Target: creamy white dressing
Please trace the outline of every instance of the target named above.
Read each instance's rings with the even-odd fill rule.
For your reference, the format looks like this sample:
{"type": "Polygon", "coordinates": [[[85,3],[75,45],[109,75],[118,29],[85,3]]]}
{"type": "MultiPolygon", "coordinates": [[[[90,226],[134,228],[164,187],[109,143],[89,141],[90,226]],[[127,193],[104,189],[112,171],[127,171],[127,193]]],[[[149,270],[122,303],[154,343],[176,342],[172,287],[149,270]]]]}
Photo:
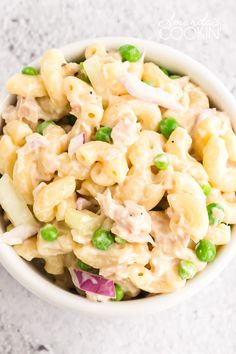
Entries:
{"type": "MultiPolygon", "coordinates": [[[[79,195],[73,192],[72,199],[61,200],[49,213],[55,216],[50,222],[59,229],[59,238],[51,243],[44,240],[39,232],[35,239],[37,254],[46,260],[46,271],[57,275],[58,268],[69,267],[65,257],[73,258],[73,268],[76,263],[76,257],[98,269],[101,275],[112,283],[118,283],[125,292],[126,297],[135,297],[141,289],[154,293],[174,291],[185,284],[178,274],[179,261],[183,259],[191,260],[200,272],[207,264],[198,260],[194,250],[197,242],[204,237],[219,246],[230,241],[230,227],[222,223],[216,227],[209,226],[206,206],[210,203],[217,202],[225,209],[213,208],[212,213],[215,219],[236,223],[235,192],[224,193],[214,187],[207,199],[200,187],[199,183],[213,183],[204,161],[204,147],[212,136],[220,136],[225,143],[229,173],[235,168],[236,139],[227,115],[209,107],[208,98],[202,90],[190,82],[187,76],[174,80],[167,76],[153,63],[144,63],[144,52],[136,63],[123,61],[118,51],[107,52],[103,45],[95,44],[86,50],[84,67],[91,84],[86,83],[75,76],[80,67],[78,63],[67,63],[59,52],[56,65],[60,62],[56,75],[58,86],[52,82],[54,75],[44,78],[42,72],[35,78],[30,78],[27,92],[38,92],[34,95],[18,96],[16,106],[9,105],[1,115],[6,123],[16,120],[22,121],[22,127],[16,132],[6,128],[9,139],[1,140],[2,153],[0,161],[1,174],[7,173],[15,179],[18,173],[25,173],[24,186],[29,185],[29,195],[33,194],[32,203],[38,203],[39,195],[42,188],[59,178],[69,176],[74,177],[79,195]],[[95,141],[96,130],[104,126],[111,127],[111,143],[105,154],[100,151],[97,159],[94,151],[89,151],[83,157],[85,161],[79,160],[77,150],[86,142],[95,141]],[[89,228],[96,218],[102,219],[95,228],[102,228],[124,239],[125,243],[119,244],[115,240],[107,250],[97,249],[91,241],[94,231],[89,228]],[[161,118],[172,116],[178,120],[179,127],[172,132],[170,140],[156,131],[161,118]],[[70,113],[77,117],[75,125],[63,125],[59,122],[46,128],[43,135],[36,133],[39,119],[56,121],[70,113]],[[89,221],[72,222],[64,216],[70,207],[74,213],[86,209],[92,210],[94,214],[89,221]],[[164,152],[169,157],[170,165],[167,170],[159,170],[154,165],[155,156],[164,152]],[[144,82],[147,75],[155,81],[152,87],[144,82]],[[111,178],[111,173],[124,176],[117,181],[111,178]],[[131,276],[131,267],[136,267],[137,278],[131,276]],[[88,166],[85,162],[95,155],[94,163],[88,166]],[[166,211],[147,211],[160,206],[166,211]],[[26,121],[28,125],[28,133],[24,131],[26,121]],[[54,85],[54,91],[47,90],[54,85]]],[[[33,236],[38,230],[38,226],[23,224],[5,233],[0,239],[12,245],[33,236]]],[[[74,273],[75,269],[69,269],[76,288],[79,281],[97,285],[99,280],[84,272],[77,278],[74,273]]],[[[108,301],[110,297],[86,292],[86,298],[99,302],[108,301]]],[[[29,249],[24,252],[24,243],[20,255],[27,259],[30,253],[29,249]]],[[[65,184],[56,193],[67,190],[65,184]]],[[[10,196],[2,195],[3,204],[10,196]]]]}

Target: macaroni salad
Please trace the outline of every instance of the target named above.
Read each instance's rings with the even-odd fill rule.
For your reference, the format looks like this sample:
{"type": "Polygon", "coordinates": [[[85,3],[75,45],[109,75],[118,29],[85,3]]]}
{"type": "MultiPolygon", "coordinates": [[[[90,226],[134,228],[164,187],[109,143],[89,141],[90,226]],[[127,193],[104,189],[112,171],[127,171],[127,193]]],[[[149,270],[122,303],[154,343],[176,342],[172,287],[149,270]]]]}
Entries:
{"type": "Polygon", "coordinates": [[[4,121],[3,134],[0,140],[0,200],[6,232],[0,235],[0,245],[7,242],[24,259],[41,265],[55,283],[66,290],[73,291],[93,301],[118,301],[176,291],[214,260],[218,247],[229,242],[231,235],[231,225],[236,223],[236,137],[227,114],[210,107],[208,98],[201,88],[192,83],[188,76],[179,76],[152,62],[145,61],[145,54],[131,44],[124,45],[117,50],[108,50],[98,43],[86,48],[83,62],[67,62],[60,50],[50,49],[42,56],[40,68],[26,67],[7,81],[7,91],[17,97],[16,104],[8,106],[1,115],[4,121]]]}

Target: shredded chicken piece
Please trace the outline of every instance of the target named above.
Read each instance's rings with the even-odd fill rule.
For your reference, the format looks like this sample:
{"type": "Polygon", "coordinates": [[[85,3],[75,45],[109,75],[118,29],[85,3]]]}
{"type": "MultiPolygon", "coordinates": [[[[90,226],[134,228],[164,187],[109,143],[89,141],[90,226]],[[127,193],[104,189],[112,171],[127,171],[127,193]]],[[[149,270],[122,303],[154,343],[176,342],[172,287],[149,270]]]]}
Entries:
{"type": "Polygon", "coordinates": [[[5,120],[6,124],[14,120],[17,120],[18,116],[17,118],[17,110],[16,106],[10,105],[2,112],[2,118],[5,120]]]}
{"type": "Polygon", "coordinates": [[[29,121],[33,123],[37,123],[39,118],[40,107],[39,106],[34,98],[24,98],[22,97],[18,99],[17,107],[18,109],[17,114],[19,119],[23,119],[24,118],[28,121],[29,121]]]}
{"type": "Polygon", "coordinates": [[[92,205],[91,201],[88,200],[82,197],[78,197],[76,203],[76,208],[79,210],[88,209],[92,205]]]}
{"type": "Polygon", "coordinates": [[[131,110],[126,112],[128,113],[113,127],[111,135],[113,142],[115,145],[124,146],[129,146],[133,144],[137,141],[139,132],[140,132],[141,128],[141,127],[140,123],[137,123],[137,119],[134,113],[131,110]]]}
{"type": "Polygon", "coordinates": [[[98,194],[96,198],[104,214],[114,220],[114,224],[111,230],[114,234],[118,235],[124,239],[129,242],[137,242],[142,243],[149,242],[155,246],[155,243],[150,235],[151,229],[151,218],[145,208],[130,200],[125,201],[123,206],[117,201],[112,199],[111,193],[108,188],[103,194],[98,194]]]}
{"type": "Polygon", "coordinates": [[[26,144],[28,147],[30,151],[35,150],[43,146],[47,146],[49,143],[49,141],[43,136],[37,133],[34,133],[27,137],[26,138],[26,144]]]}
{"type": "Polygon", "coordinates": [[[152,271],[155,275],[155,277],[159,278],[164,277],[162,278],[168,277],[173,269],[173,267],[177,261],[173,256],[164,253],[157,247],[152,250],[150,263],[151,265],[152,271]]]}
{"type": "MultiPolygon", "coordinates": [[[[37,100],[33,98],[28,98],[18,97],[18,99],[16,107],[17,117],[14,119],[25,119],[35,125],[37,124],[39,119],[47,120],[56,119],[60,112],[55,111],[53,114],[48,113],[43,110],[37,100]]],[[[49,98],[48,99],[48,104],[52,104],[49,98]]]]}
{"type": "Polygon", "coordinates": [[[188,234],[184,232],[180,235],[175,233],[171,231],[170,226],[170,221],[169,217],[165,212],[161,211],[152,211],[148,214],[150,214],[152,221],[152,229],[151,234],[153,237],[159,250],[165,254],[169,256],[176,256],[176,252],[181,251],[186,248],[189,242],[190,238],[188,234]]]}
{"type": "Polygon", "coordinates": [[[173,233],[184,240],[185,240],[186,245],[185,246],[186,248],[189,240],[189,236],[187,239],[188,232],[186,229],[186,224],[183,216],[176,213],[172,207],[170,207],[166,209],[166,212],[168,216],[170,219],[170,224],[169,222],[170,229],[173,233]]]}
{"type": "Polygon", "coordinates": [[[18,150],[18,160],[19,162],[22,156],[23,159],[25,154],[34,153],[34,157],[37,158],[35,154],[38,152],[41,147],[47,146],[49,142],[48,141],[45,137],[37,133],[34,133],[26,137],[26,142],[24,146],[19,149],[18,150]]]}

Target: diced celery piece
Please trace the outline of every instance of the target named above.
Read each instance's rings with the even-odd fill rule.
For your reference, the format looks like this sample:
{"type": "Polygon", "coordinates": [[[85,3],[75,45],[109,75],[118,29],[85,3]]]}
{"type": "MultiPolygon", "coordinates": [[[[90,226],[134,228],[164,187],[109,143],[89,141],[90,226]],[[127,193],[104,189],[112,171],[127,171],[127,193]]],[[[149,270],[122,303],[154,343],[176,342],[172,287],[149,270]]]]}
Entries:
{"type": "Polygon", "coordinates": [[[92,238],[93,233],[100,227],[104,219],[104,216],[98,215],[88,210],[83,210],[79,211],[75,209],[71,208],[69,208],[66,212],[65,217],[65,221],[68,226],[73,229],[77,231],[77,232],[81,237],[85,237],[92,238]]]}
{"type": "Polygon", "coordinates": [[[37,223],[33,215],[29,209],[25,201],[21,195],[17,191],[9,175],[5,174],[0,178],[0,204],[10,220],[14,226],[25,224],[31,224],[33,225],[37,223]]]}

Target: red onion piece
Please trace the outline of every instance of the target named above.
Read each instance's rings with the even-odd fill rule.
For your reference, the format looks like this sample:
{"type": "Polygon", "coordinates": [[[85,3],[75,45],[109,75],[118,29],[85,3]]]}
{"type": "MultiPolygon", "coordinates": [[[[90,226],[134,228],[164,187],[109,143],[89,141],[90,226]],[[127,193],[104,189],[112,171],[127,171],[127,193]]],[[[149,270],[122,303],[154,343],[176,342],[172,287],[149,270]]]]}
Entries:
{"type": "Polygon", "coordinates": [[[80,134],[73,137],[72,138],[70,141],[68,148],[68,153],[71,157],[75,152],[76,154],[77,149],[82,145],[85,144],[85,134],[83,133],[80,134]]]}
{"type": "Polygon", "coordinates": [[[140,80],[133,74],[128,73],[119,79],[120,81],[125,88],[129,94],[142,100],[148,102],[157,104],[161,106],[169,109],[178,110],[182,108],[182,107],[178,101],[174,96],[160,88],[156,88],[146,84],[140,80]]]}
{"type": "Polygon", "coordinates": [[[14,245],[23,243],[25,240],[33,236],[37,233],[39,229],[39,225],[22,224],[22,225],[17,226],[11,230],[0,235],[0,244],[3,243],[10,245],[14,245]]]}
{"type": "Polygon", "coordinates": [[[115,298],[116,295],[114,282],[99,275],[93,274],[77,269],[73,268],[69,268],[69,269],[72,279],[73,282],[76,287],[82,290],[101,295],[106,296],[113,298],[115,298]]]}

